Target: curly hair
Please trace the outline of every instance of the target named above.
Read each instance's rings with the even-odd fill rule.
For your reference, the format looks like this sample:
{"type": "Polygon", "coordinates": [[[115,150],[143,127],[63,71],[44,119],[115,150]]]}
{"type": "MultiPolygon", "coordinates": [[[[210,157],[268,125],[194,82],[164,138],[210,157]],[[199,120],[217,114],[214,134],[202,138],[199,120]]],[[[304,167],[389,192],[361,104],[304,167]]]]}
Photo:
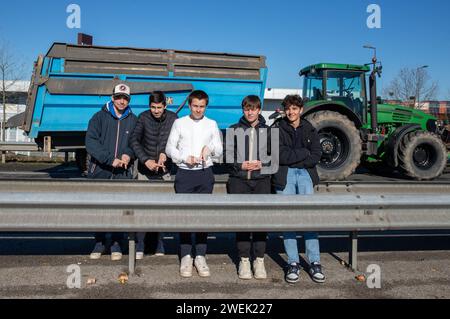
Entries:
{"type": "Polygon", "coordinates": [[[284,107],[282,108],[286,108],[292,105],[299,106],[297,107],[301,108],[304,106],[304,102],[302,98],[298,95],[287,95],[284,99],[281,105],[284,107]]]}

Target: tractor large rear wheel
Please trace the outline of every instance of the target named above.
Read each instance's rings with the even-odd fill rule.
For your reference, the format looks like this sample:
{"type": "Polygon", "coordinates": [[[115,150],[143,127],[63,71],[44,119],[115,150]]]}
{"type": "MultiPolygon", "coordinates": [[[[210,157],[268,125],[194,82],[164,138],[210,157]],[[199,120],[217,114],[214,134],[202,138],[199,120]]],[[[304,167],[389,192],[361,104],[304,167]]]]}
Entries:
{"type": "Polygon", "coordinates": [[[439,177],[443,172],[446,166],[447,160],[447,153],[445,145],[439,137],[427,131],[415,131],[406,135],[402,140],[399,147],[398,158],[400,167],[406,175],[418,180],[430,180],[439,177]]]}
{"type": "Polygon", "coordinates": [[[341,180],[346,178],[353,173],[360,163],[362,151],[362,143],[359,132],[354,123],[345,116],[336,112],[330,111],[321,111],[309,115],[305,118],[317,129],[322,147],[322,157],[317,167],[318,172],[321,180],[341,180]]]}

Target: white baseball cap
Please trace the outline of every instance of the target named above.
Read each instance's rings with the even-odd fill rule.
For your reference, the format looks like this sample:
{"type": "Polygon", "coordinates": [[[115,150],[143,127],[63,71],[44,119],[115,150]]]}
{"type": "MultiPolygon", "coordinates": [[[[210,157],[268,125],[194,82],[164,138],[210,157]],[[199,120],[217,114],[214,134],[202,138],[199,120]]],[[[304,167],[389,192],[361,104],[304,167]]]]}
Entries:
{"type": "Polygon", "coordinates": [[[118,84],[118,85],[114,87],[113,94],[113,96],[122,95],[124,95],[130,98],[130,90],[129,86],[128,86],[124,84],[118,84]]]}

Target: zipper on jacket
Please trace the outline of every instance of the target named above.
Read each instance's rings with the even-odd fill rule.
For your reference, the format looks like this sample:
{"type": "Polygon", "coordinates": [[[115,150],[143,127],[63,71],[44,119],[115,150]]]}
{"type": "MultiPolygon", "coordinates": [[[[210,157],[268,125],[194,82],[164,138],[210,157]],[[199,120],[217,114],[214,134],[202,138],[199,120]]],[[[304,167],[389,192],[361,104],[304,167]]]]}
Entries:
{"type": "MultiPolygon", "coordinates": [[[[248,161],[252,161],[253,155],[253,150],[254,138],[255,128],[251,127],[250,129],[249,146],[249,157],[248,161]]],[[[247,179],[250,180],[251,178],[252,173],[249,169],[249,171],[247,171],[247,179]]]]}
{"type": "Polygon", "coordinates": [[[115,158],[117,158],[118,154],[118,146],[119,140],[120,124],[120,119],[118,122],[117,133],[116,138],[115,153],[115,158]]]}

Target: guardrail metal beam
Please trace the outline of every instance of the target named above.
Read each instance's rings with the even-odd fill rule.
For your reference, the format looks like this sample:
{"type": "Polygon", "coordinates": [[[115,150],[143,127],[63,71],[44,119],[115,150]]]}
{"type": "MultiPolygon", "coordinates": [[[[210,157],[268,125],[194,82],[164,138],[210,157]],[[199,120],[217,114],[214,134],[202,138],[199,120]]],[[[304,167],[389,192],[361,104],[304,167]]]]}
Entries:
{"type": "MultiPolygon", "coordinates": [[[[80,192],[109,192],[113,193],[125,191],[129,193],[139,192],[152,193],[174,193],[174,186],[173,182],[158,181],[144,181],[132,180],[128,181],[112,180],[94,180],[80,179],[78,180],[32,179],[26,180],[0,180],[0,192],[24,192],[28,193],[39,192],[69,192],[73,193],[80,192]]],[[[338,193],[347,194],[351,193],[386,194],[398,193],[419,194],[427,193],[440,194],[450,194],[450,182],[418,182],[408,181],[406,182],[379,183],[367,182],[326,182],[319,184],[316,188],[316,192],[325,194],[338,193]]],[[[216,181],[214,189],[215,193],[226,193],[226,182],[216,181]]]]}
{"type": "Polygon", "coordinates": [[[415,194],[318,194],[306,196],[256,195],[232,195],[129,193],[125,189],[121,192],[113,193],[91,192],[73,193],[61,191],[57,193],[40,192],[23,193],[0,191],[0,231],[12,232],[39,231],[64,232],[68,231],[79,232],[121,232],[126,231],[130,233],[129,273],[133,275],[135,266],[135,250],[134,233],[139,231],[184,232],[292,231],[351,231],[350,265],[353,270],[357,270],[357,231],[390,230],[450,229],[450,197],[446,194],[423,193],[420,197],[415,194]]]}
{"type": "Polygon", "coordinates": [[[29,151],[33,152],[35,151],[39,151],[38,145],[34,143],[26,142],[0,142],[0,151],[29,151]]]}
{"type": "Polygon", "coordinates": [[[199,231],[224,232],[247,231],[315,231],[353,231],[419,229],[450,229],[450,197],[445,194],[423,194],[419,197],[414,194],[377,195],[365,194],[318,194],[307,196],[254,195],[250,196],[244,195],[167,194],[129,193],[10,193],[1,192],[0,197],[0,231],[131,231],[161,231],[166,232],[199,231]]]}

